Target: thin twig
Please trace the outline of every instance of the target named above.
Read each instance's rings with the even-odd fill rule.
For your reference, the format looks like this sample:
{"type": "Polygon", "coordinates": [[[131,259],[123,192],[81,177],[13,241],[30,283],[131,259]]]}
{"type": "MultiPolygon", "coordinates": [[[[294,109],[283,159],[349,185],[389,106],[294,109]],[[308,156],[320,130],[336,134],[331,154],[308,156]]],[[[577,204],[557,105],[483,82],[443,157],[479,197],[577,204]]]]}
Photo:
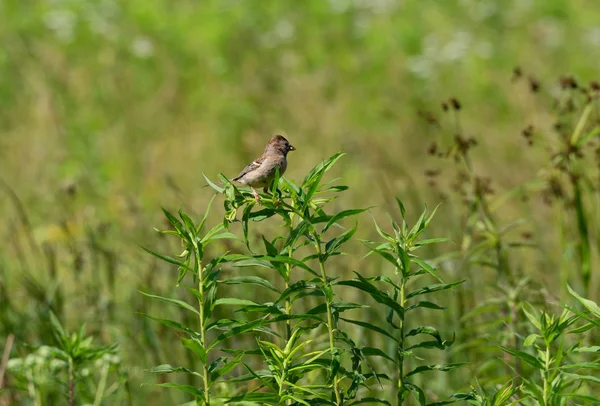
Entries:
{"type": "Polygon", "coordinates": [[[14,336],[12,333],[8,335],[5,345],[0,365],[0,390],[2,390],[4,383],[4,378],[7,366],[14,341],[14,336]]]}

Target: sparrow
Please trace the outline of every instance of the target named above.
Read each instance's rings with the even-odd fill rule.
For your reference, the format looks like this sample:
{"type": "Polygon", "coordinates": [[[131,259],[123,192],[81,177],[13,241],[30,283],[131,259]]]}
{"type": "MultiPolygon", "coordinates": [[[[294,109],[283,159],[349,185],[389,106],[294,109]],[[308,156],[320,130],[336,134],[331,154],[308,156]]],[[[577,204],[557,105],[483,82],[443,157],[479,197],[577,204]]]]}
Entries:
{"type": "Polygon", "coordinates": [[[239,175],[231,180],[250,187],[255,198],[259,202],[260,198],[255,188],[263,187],[266,194],[269,186],[274,179],[277,168],[279,171],[279,176],[283,175],[287,168],[287,156],[288,152],[296,150],[289,142],[286,138],[280,135],[275,135],[268,143],[262,155],[244,168],[239,175]]]}

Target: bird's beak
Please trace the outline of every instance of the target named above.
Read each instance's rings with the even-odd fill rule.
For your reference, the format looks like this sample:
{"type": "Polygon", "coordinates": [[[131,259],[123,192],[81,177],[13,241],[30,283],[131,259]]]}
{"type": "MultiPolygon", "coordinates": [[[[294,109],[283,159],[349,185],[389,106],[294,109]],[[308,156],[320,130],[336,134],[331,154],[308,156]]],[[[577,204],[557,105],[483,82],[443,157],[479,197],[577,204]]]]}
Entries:
{"type": "Polygon", "coordinates": [[[290,145],[289,146],[289,150],[292,151],[296,150],[296,148],[294,146],[290,145]]]}

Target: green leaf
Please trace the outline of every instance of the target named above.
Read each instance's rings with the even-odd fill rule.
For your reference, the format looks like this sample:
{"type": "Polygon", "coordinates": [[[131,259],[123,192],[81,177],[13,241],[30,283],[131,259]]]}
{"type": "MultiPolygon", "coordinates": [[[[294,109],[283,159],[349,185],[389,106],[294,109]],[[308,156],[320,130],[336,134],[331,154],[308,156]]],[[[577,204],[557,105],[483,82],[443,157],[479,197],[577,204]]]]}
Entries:
{"type": "Polygon", "coordinates": [[[389,361],[394,362],[395,362],[395,360],[385,353],[385,352],[378,348],[370,347],[363,347],[359,350],[366,356],[377,356],[388,359],[389,361]]]}
{"type": "Polygon", "coordinates": [[[451,289],[465,282],[465,280],[463,280],[455,283],[445,284],[437,284],[429,285],[415,291],[411,292],[406,295],[406,300],[416,296],[436,292],[451,289]]]}
{"type": "Polygon", "coordinates": [[[160,323],[168,327],[176,329],[182,331],[186,332],[192,335],[197,335],[197,333],[191,329],[185,326],[180,323],[173,321],[173,320],[156,318],[144,313],[139,313],[143,316],[160,323]]]}
{"type": "Polygon", "coordinates": [[[221,342],[234,336],[238,335],[255,330],[259,327],[263,325],[265,321],[261,319],[257,319],[234,327],[229,329],[224,333],[220,334],[209,346],[207,351],[209,351],[221,342]]]}
{"type": "Polygon", "coordinates": [[[401,200],[397,197],[395,197],[396,202],[400,210],[402,218],[405,219],[406,217],[406,213],[405,208],[401,200]]]}
{"type": "Polygon", "coordinates": [[[240,362],[244,354],[245,353],[241,352],[233,359],[227,361],[223,366],[218,369],[214,370],[211,374],[211,381],[215,381],[220,377],[226,374],[235,368],[240,362]]]}
{"type": "Polygon", "coordinates": [[[350,302],[340,301],[335,301],[337,302],[332,302],[331,305],[332,309],[340,313],[345,311],[360,308],[366,308],[370,306],[350,302]]]}
{"type": "Polygon", "coordinates": [[[279,256],[258,256],[251,258],[247,258],[239,261],[235,263],[235,266],[259,266],[268,268],[272,269],[276,269],[272,263],[278,263],[289,264],[294,266],[299,267],[308,271],[313,275],[318,276],[318,274],[314,271],[305,263],[294,258],[287,256],[277,255],[279,256]]]}
{"type": "Polygon", "coordinates": [[[189,239],[189,235],[185,231],[185,229],[182,223],[166,209],[162,206],[161,208],[164,214],[173,227],[174,227],[181,237],[185,237],[185,238],[189,239]]]}
{"type": "Polygon", "coordinates": [[[582,132],[587,124],[589,116],[593,109],[594,105],[590,103],[585,106],[585,107],[582,113],[570,140],[571,145],[577,145],[582,132]]]}
{"type": "Polygon", "coordinates": [[[441,283],[443,283],[443,280],[439,277],[438,277],[435,269],[424,261],[420,259],[416,258],[412,258],[412,262],[416,264],[422,269],[430,274],[437,280],[441,283]]]}
{"type": "Polygon", "coordinates": [[[502,387],[498,389],[492,397],[491,406],[498,406],[505,405],[510,399],[518,390],[518,387],[513,386],[512,382],[506,382],[502,387]]]}
{"type": "Polygon", "coordinates": [[[440,364],[432,365],[425,365],[414,368],[414,369],[406,374],[405,377],[408,377],[420,373],[428,371],[433,371],[433,370],[445,372],[453,370],[469,364],[467,363],[454,363],[452,364],[446,364],[438,365],[440,364]]]}
{"type": "Polygon", "coordinates": [[[196,227],[192,219],[185,213],[181,207],[180,207],[178,211],[178,213],[180,217],[183,221],[190,236],[191,237],[193,236],[196,230],[196,227]]]}
{"type": "Polygon", "coordinates": [[[567,287],[570,294],[574,297],[589,311],[595,316],[599,318],[600,318],[600,307],[596,303],[591,300],[584,298],[579,295],[567,284],[567,287]]]}
{"type": "Polygon", "coordinates": [[[584,381],[592,382],[600,384],[600,378],[595,376],[586,375],[582,375],[570,373],[564,373],[563,376],[573,379],[584,381]]]}
{"type": "Polygon", "coordinates": [[[386,331],[379,327],[375,325],[357,320],[348,319],[344,318],[339,318],[342,320],[346,322],[354,324],[373,331],[386,336],[394,341],[398,342],[397,338],[396,338],[386,331]]]}
{"type": "Polygon", "coordinates": [[[236,402],[250,402],[258,404],[275,404],[279,399],[278,393],[260,392],[249,392],[229,398],[225,403],[228,404],[236,402]]]}
{"type": "Polygon", "coordinates": [[[399,404],[403,404],[403,401],[405,397],[403,394],[406,390],[410,391],[418,402],[420,406],[426,406],[426,399],[423,390],[419,387],[409,382],[404,382],[404,385],[398,391],[398,398],[403,400],[401,402],[399,399],[399,404]]]}
{"type": "Polygon", "coordinates": [[[207,356],[206,351],[202,345],[199,339],[192,336],[191,340],[182,337],[181,340],[184,346],[189,349],[193,352],[200,357],[201,362],[206,365],[207,360],[207,356]]]}
{"type": "Polygon", "coordinates": [[[163,364],[150,369],[145,370],[145,372],[158,374],[182,373],[180,372],[192,374],[198,376],[202,376],[202,375],[194,371],[187,368],[181,367],[173,367],[168,364],[163,364]]]}
{"type": "Polygon", "coordinates": [[[345,210],[337,213],[331,217],[323,229],[322,233],[324,233],[334,224],[344,218],[362,213],[367,210],[371,208],[370,206],[369,208],[361,209],[355,209],[345,210]]]}
{"type": "Polygon", "coordinates": [[[303,183],[303,187],[305,187],[309,184],[313,182],[318,175],[327,171],[345,154],[341,152],[338,152],[327,159],[323,161],[318,164],[312,169],[309,172],[305,177],[303,183]]]}
{"type": "Polygon", "coordinates": [[[294,283],[287,288],[280,296],[275,303],[279,303],[283,301],[289,297],[293,294],[297,292],[301,292],[307,290],[315,290],[319,287],[315,283],[304,280],[299,281],[294,283]]]}
{"type": "Polygon", "coordinates": [[[68,342],[68,338],[67,335],[59,321],[52,310],[50,310],[49,313],[50,322],[52,327],[53,332],[59,342],[64,346],[66,346],[68,342]]]}
{"type": "Polygon", "coordinates": [[[196,234],[199,235],[202,230],[205,224],[211,209],[214,199],[215,201],[216,195],[213,195],[213,196],[209,202],[206,209],[203,217],[196,230],[196,234]]]}
{"type": "Polygon", "coordinates": [[[507,347],[501,346],[497,346],[502,350],[528,363],[536,368],[540,369],[544,369],[543,364],[537,358],[530,354],[519,350],[507,347]]]}
{"type": "Polygon", "coordinates": [[[573,351],[575,352],[579,352],[588,353],[586,352],[593,353],[600,353],[600,346],[592,346],[590,347],[579,347],[574,349],[573,351]]]}
{"type": "Polygon", "coordinates": [[[168,383],[150,384],[153,386],[163,387],[167,388],[171,388],[194,395],[197,398],[203,398],[204,396],[204,392],[203,390],[190,385],[186,385],[178,384],[167,382],[168,383]]]}
{"type": "Polygon", "coordinates": [[[577,143],[578,146],[584,145],[587,142],[593,138],[598,137],[600,134],[600,126],[596,126],[585,135],[586,136],[581,137],[577,143]]]}
{"type": "Polygon", "coordinates": [[[170,303],[190,311],[198,315],[200,314],[199,311],[194,308],[194,307],[183,301],[176,299],[169,298],[151,294],[138,290],[140,293],[146,296],[166,303],[170,303]]]}
{"type": "Polygon", "coordinates": [[[367,245],[366,245],[369,250],[379,255],[394,266],[395,268],[399,268],[399,264],[397,260],[393,255],[386,251],[375,247],[371,247],[367,245]]]}
{"type": "Polygon", "coordinates": [[[382,404],[390,406],[392,406],[393,405],[389,402],[385,400],[376,398],[366,397],[368,398],[363,398],[361,399],[348,404],[348,406],[353,406],[365,404],[370,403],[375,403],[382,404]]]}
{"type": "MultiPolygon", "coordinates": [[[[275,210],[270,208],[266,208],[264,209],[258,210],[249,214],[249,219],[250,219],[255,222],[259,222],[271,217],[278,213],[278,211],[275,210]]],[[[279,211],[280,214],[282,212],[280,211],[279,211]]]]}
{"type": "Polygon", "coordinates": [[[523,346],[526,347],[533,345],[538,338],[540,338],[542,337],[536,334],[530,334],[524,341],[523,346]]]}
{"type": "Polygon", "coordinates": [[[232,277],[228,279],[222,281],[219,283],[226,284],[248,284],[259,285],[269,289],[276,292],[279,292],[269,281],[263,278],[256,276],[239,276],[235,277],[232,277]]]}
{"type": "Polygon", "coordinates": [[[326,251],[326,255],[331,256],[334,251],[346,242],[350,240],[356,231],[359,223],[355,223],[355,226],[351,229],[345,232],[339,236],[333,239],[326,243],[325,249],[326,251]]]}
{"type": "Polygon", "coordinates": [[[378,289],[359,274],[355,272],[359,280],[351,280],[341,281],[336,283],[337,285],[350,286],[354,287],[367,293],[375,300],[379,303],[383,304],[394,310],[402,320],[404,317],[404,310],[401,305],[394,300],[385,292],[381,291],[378,289]]]}
{"type": "Polygon", "coordinates": [[[428,210],[426,206],[425,206],[424,210],[419,218],[416,223],[410,231],[408,237],[407,235],[407,240],[411,241],[415,239],[425,228],[426,227],[425,222],[426,217],[428,213],[428,210]]]}
{"type": "Polygon", "coordinates": [[[140,247],[150,254],[163,260],[178,266],[184,269],[192,271],[192,270],[187,264],[169,256],[157,253],[147,248],[143,247],[140,247]]]}
{"type": "Polygon", "coordinates": [[[232,298],[218,298],[214,303],[212,307],[213,308],[220,305],[229,305],[246,306],[250,306],[259,305],[259,303],[244,299],[232,298]]]}
{"type": "Polygon", "coordinates": [[[225,189],[226,188],[221,187],[217,185],[213,182],[205,175],[203,174],[204,177],[208,184],[215,190],[219,193],[223,193],[225,189]]]}
{"type": "Polygon", "coordinates": [[[539,331],[543,331],[542,326],[538,317],[533,313],[535,310],[531,305],[527,303],[522,308],[523,313],[524,313],[529,320],[531,324],[535,326],[539,331]],[[527,310],[527,305],[530,307],[531,311],[527,310]]]}
{"type": "Polygon", "coordinates": [[[440,334],[434,327],[428,326],[419,326],[421,327],[414,328],[405,334],[405,337],[409,337],[418,335],[423,334],[429,335],[435,338],[440,344],[442,341],[440,334]]]}
{"type": "Polygon", "coordinates": [[[413,244],[413,248],[411,248],[411,251],[419,247],[431,244],[446,242],[451,241],[451,239],[447,238],[433,238],[431,239],[427,239],[419,241],[413,244]]]}
{"type": "Polygon", "coordinates": [[[242,228],[244,239],[245,244],[248,249],[250,249],[248,236],[249,228],[249,223],[250,213],[252,209],[253,205],[247,204],[244,208],[242,216],[242,228]]]}
{"type": "Polygon", "coordinates": [[[440,306],[432,302],[428,301],[419,301],[419,302],[413,305],[406,307],[405,311],[407,312],[418,308],[426,308],[438,310],[445,310],[446,308],[442,306],[440,306]]]}
{"type": "Polygon", "coordinates": [[[583,362],[579,363],[564,365],[560,368],[567,369],[576,369],[580,368],[587,369],[600,369],[600,362],[583,362]]]}

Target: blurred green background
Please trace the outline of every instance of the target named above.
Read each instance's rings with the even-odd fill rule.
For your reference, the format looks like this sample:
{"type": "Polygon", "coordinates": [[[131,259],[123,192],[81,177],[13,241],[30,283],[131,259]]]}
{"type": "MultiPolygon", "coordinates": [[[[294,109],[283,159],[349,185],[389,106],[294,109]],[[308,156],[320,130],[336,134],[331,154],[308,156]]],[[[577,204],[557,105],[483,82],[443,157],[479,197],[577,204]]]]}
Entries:
{"type": "MultiPolygon", "coordinates": [[[[450,145],[458,126],[452,114],[443,112],[439,103],[453,96],[461,101],[459,129],[479,142],[473,161],[478,173],[492,177],[496,195],[537,177],[548,156],[546,148],[530,149],[520,133],[528,124],[549,132],[553,124],[548,107],[559,92],[558,76],[571,73],[583,83],[600,79],[600,5],[597,0],[203,0],[0,0],[0,207],[1,235],[0,256],[1,342],[8,333],[16,334],[17,344],[52,342],[47,319],[48,309],[53,308],[70,329],[85,323],[98,342],[117,342],[137,404],[169,404],[180,396],[139,384],[155,381],[142,370],[181,357],[174,334],[144,320],[137,312],[160,312],[161,305],[151,304],[137,290],[174,293],[175,270],[154,261],[138,247],[142,245],[169,252],[178,249],[157,237],[151,228],[164,226],[160,206],[201,214],[212,195],[202,176],[234,175],[259,154],[272,134],[283,133],[298,150],[290,155],[287,177],[300,181],[309,168],[340,149],[348,153],[334,171],[350,188],[338,207],[378,206],[377,218],[395,206],[394,195],[403,199],[414,219],[423,206],[444,202],[434,228],[437,235],[460,239],[464,229],[460,198],[452,198],[452,179],[443,177],[453,165],[426,154],[431,142],[450,145]],[[425,172],[433,170],[443,172],[433,189],[425,172]],[[516,65],[525,73],[519,81],[512,80],[516,65]],[[530,91],[532,80],[541,84],[538,95],[530,91]],[[423,118],[433,112],[441,127],[423,118]]],[[[540,249],[522,260],[519,268],[553,294],[561,294],[559,265],[568,254],[554,221],[557,211],[536,197],[506,202],[498,215],[509,220],[523,216],[540,249]]],[[[460,314],[446,314],[450,333],[460,314]]],[[[369,218],[364,217],[362,237],[370,235],[369,218]]],[[[466,385],[473,382],[468,371],[457,380],[466,385]]],[[[484,272],[474,273],[480,282],[489,281],[484,272]]],[[[451,278],[462,278],[459,268],[451,278]]]]}

